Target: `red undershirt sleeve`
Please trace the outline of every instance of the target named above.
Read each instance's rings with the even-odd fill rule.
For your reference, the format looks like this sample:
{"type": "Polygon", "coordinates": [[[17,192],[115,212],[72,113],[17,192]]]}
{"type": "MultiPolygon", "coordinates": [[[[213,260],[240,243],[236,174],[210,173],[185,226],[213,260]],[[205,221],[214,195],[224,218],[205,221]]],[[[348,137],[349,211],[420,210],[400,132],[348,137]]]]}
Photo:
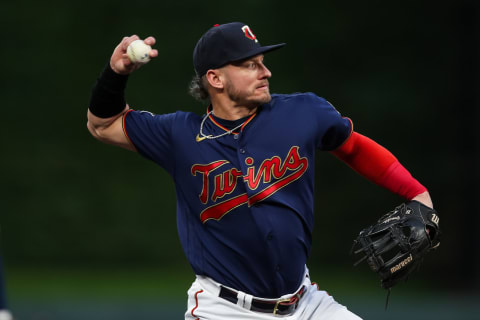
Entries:
{"type": "Polygon", "coordinates": [[[419,194],[428,190],[422,185],[405,169],[391,152],[374,141],[356,132],[352,132],[351,136],[339,148],[330,152],[343,161],[358,173],[367,179],[383,187],[392,192],[410,200],[419,194]]]}

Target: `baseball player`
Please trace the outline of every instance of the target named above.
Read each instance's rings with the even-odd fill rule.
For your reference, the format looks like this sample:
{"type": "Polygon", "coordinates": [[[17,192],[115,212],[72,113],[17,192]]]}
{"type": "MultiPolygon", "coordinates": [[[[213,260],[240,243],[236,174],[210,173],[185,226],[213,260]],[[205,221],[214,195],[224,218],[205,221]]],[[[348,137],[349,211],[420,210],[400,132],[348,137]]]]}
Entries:
{"type": "MultiPolygon", "coordinates": [[[[269,79],[272,75],[264,62],[264,55],[285,45],[261,46],[259,40],[250,27],[243,23],[236,22],[214,26],[201,36],[193,52],[194,75],[190,91],[195,97],[209,99],[209,105],[204,115],[180,111],[170,114],[155,114],[145,111],[135,111],[126,104],[124,96],[128,75],[141,66],[128,60],[127,46],[139,36],[125,37],[115,49],[108,64],[93,88],[88,113],[88,129],[95,138],[136,152],[165,169],[174,180],[177,198],[177,226],[181,243],[196,278],[188,292],[188,307],[184,319],[274,319],[280,317],[291,319],[360,319],[311,282],[306,264],[312,243],[314,170],[315,153],[317,149],[332,153],[368,179],[408,199],[415,199],[431,207],[432,203],[425,187],[415,180],[390,152],[370,139],[354,131],[351,120],[342,116],[328,101],[312,93],[270,94],[269,79]]],[[[144,40],[147,45],[155,45],[153,36],[144,40]]],[[[156,49],[149,51],[151,59],[159,56],[156,49]]]]}

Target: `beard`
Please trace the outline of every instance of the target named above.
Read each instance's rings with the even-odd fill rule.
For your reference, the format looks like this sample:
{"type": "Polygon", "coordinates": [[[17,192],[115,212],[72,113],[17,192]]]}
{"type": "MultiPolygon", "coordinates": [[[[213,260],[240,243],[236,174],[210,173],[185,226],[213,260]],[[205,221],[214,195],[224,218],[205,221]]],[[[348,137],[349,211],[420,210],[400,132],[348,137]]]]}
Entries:
{"type": "Polygon", "coordinates": [[[271,96],[268,90],[264,92],[261,96],[255,96],[256,88],[249,90],[245,90],[239,89],[234,87],[230,80],[227,80],[225,90],[229,98],[236,103],[251,109],[255,108],[263,104],[267,103],[271,101],[271,96]]]}

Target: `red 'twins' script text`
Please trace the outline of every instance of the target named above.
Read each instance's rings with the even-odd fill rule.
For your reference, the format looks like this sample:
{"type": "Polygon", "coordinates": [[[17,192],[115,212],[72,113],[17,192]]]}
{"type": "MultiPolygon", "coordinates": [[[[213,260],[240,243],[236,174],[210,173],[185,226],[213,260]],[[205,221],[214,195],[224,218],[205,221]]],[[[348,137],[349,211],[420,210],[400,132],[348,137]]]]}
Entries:
{"type": "Polygon", "coordinates": [[[219,220],[227,213],[239,206],[245,204],[251,205],[263,200],[290,183],[300,178],[308,168],[308,159],[300,156],[298,151],[300,147],[294,146],[290,150],[283,162],[280,157],[276,156],[263,161],[257,171],[253,165],[254,161],[250,156],[244,160],[248,167],[246,175],[236,168],[229,169],[217,174],[212,178],[210,173],[215,172],[222,166],[229,162],[226,160],[221,160],[215,161],[209,164],[196,164],[192,166],[191,172],[194,177],[199,173],[202,177],[203,186],[199,197],[202,203],[206,204],[210,196],[213,203],[233,192],[237,185],[238,179],[242,178],[250,190],[256,190],[260,184],[270,184],[257,193],[249,197],[244,193],[234,197],[215,204],[202,211],[200,215],[202,222],[212,219],[219,220]],[[212,181],[209,179],[213,179],[213,191],[210,193],[209,186],[212,181]]]}

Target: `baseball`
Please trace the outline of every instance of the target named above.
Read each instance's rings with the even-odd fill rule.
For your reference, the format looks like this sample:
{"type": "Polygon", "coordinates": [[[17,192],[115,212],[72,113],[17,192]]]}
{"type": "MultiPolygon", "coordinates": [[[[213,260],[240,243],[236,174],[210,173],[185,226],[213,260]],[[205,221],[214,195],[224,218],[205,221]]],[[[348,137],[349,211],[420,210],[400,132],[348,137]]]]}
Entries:
{"type": "Polygon", "coordinates": [[[131,62],[136,63],[144,64],[150,61],[150,58],[149,53],[152,49],[150,45],[145,44],[143,40],[135,40],[128,46],[127,50],[127,54],[131,62]]]}

